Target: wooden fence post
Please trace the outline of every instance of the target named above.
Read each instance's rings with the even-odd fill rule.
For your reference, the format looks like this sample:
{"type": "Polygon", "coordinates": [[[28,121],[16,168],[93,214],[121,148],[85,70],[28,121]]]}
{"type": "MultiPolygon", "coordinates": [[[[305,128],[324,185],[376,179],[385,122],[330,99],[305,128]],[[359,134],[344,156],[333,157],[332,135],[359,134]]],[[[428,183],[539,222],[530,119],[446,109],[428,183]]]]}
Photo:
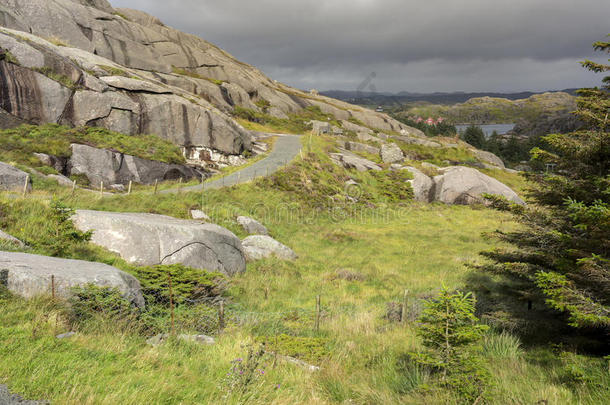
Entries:
{"type": "Polygon", "coordinates": [[[129,181],[127,196],[128,195],[130,195],[132,190],[132,180],[129,181]]]}
{"type": "Polygon", "coordinates": [[[219,334],[221,334],[224,328],[224,300],[221,300],[219,304],[218,315],[218,322],[219,334]]]}
{"type": "Polygon", "coordinates": [[[317,295],[316,297],[316,301],[315,320],[315,330],[318,331],[319,331],[320,316],[320,295],[317,295]]]}
{"type": "Polygon", "coordinates": [[[168,274],[169,295],[170,307],[170,311],[171,323],[170,332],[173,336],[174,332],[174,321],[173,300],[172,287],[171,278],[171,274],[168,274]]]}
{"type": "Polygon", "coordinates": [[[52,299],[55,300],[55,280],[54,275],[51,275],[51,287],[52,299]]]}
{"type": "Polygon", "coordinates": [[[158,194],[157,193],[158,183],[158,179],[155,179],[154,188],[154,195],[158,194]]]}
{"type": "Polygon", "coordinates": [[[403,299],[401,315],[401,323],[405,323],[407,320],[408,300],[408,293],[409,293],[407,289],[405,289],[403,295],[403,299]]]}
{"type": "Polygon", "coordinates": [[[71,196],[73,197],[75,195],[76,185],[76,180],[73,180],[72,189],[71,196]]]}
{"type": "Polygon", "coordinates": [[[27,193],[27,189],[29,184],[30,178],[30,177],[28,174],[25,179],[25,182],[23,188],[23,192],[22,194],[24,198],[27,193]]]}

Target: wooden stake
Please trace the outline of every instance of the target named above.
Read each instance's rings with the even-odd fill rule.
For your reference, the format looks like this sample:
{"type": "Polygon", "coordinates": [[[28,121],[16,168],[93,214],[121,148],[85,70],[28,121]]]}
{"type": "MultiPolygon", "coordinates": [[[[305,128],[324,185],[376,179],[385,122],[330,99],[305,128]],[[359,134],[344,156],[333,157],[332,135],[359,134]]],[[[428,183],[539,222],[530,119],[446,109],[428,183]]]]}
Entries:
{"type": "Polygon", "coordinates": [[[316,297],[316,301],[315,320],[315,330],[318,331],[319,331],[320,316],[320,295],[317,295],[316,297]]]}
{"type": "Polygon", "coordinates": [[[76,180],[74,180],[72,186],[72,190],[71,195],[73,196],[75,195],[76,185],[76,180]]]}
{"type": "Polygon", "coordinates": [[[130,180],[129,182],[127,195],[130,195],[132,190],[132,181],[130,180]]]}
{"type": "Polygon", "coordinates": [[[55,300],[55,280],[54,275],[51,275],[51,287],[52,299],[55,300]]]}
{"type": "Polygon", "coordinates": [[[28,185],[29,185],[30,177],[31,176],[27,175],[25,181],[22,194],[24,198],[27,193],[28,185]]]}
{"type": "Polygon", "coordinates": [[[401,315],[401,323],[405,323],[407,319],[407,316],[406,316],[408,308],[408,291],[409,290],[405,289],[403,295],[403,299],[401,315]]]}
{"type": "Polygon", "coordinates": [[[180,193],[182,189],[182,183],[183,179],[184,178],[180,177],[178,187],[178,193],[180,193]]]}
{"type": "Polygon", "coordinates": [[[102,181],[101,180],[100,187],[100,197],[103,197],[104,182],[102,181]]]}
{"type": "Polygon", "coordinates": [[[222,332],[224,328],[224,302],[222,299],[219,304],[218,316],[218,320],[219,334],[222,333],[222,332]]]}
{"type": "Polygon", "coordinates": [[[154,193],[156,196],[157,192],[158,184],[158,179],[155,179],[154,189],[154,193]]]}
{"type": "Polygon", "coordinates": [[[170,310],[171,324],[170,332],[173,336],[174,332],[174,319],[173,302],[172,287],[171,278],[171,274],[168,274],[169,295],[170,306],[170,310]]]}

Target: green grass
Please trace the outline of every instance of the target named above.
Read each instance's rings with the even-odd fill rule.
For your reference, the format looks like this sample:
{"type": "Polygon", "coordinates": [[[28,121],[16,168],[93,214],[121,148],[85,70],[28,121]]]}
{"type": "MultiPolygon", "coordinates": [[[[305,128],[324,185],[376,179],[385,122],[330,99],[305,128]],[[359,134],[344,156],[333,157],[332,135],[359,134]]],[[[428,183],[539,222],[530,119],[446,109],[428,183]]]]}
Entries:
{"type": "Polygon", "coordinates": [[[102,69],[112,76],[121,76],[128,77],[132,76],[122,69],[113,66],[103,65],[98,65],[98,67],[102,69]]]}
{"type": "Polygon", "coordinates": [[[274,117],[268,114],[239,106],[234,107],[233,115],[238,121],[243,126],[247,129],[266,132],[295,134],[303,134],[311,130],[311,125],[307,124],[311,120],[325,121],[335,126],[341,126],[340,122],[335,119],[333,115],[323,113],[319,106],[309,106],[296,113],[289,113],[287,118],[280,118],[274,117]]]}
{"type": "Polygon", "coordinates": [[[15,65],[20,65],[20,64],[16,57],[13,55],[8,51],[4,51],[0,52],[0,61],[4,61],[15,65]]]}
{"type": "Polygon", "coordinates": [[[172,66],[172,71],[173,73],[198,79],[205,80],[219,86],[223,84],[225,81],[212,78],[206,77],[194,72],[192,72],[183,68],[175,67],[177,66],[172,66]]]}
{"type": "MultiPolygon", "coordinates": [[[[48,399],[61,404],[240,403],[237,393],[230,393],[224,381],[232,360],[246,355],[246,345],[266,340],[270,351],[301,358],[322,367],[314,374],[270,356],[264,359],[265,371],[240,402],[259,403],[460,404],[450,391],[420,389],[435,380],[428,370],[415,367],[405,355],[422,347],[415,333],[417,323],[391,324],[384,317],[387,302],[402,300],[403,291],[407,288],[414,317],[421,301],[444,284],[451,288],[469,288],[474,271],[466,265],[485,261],[477,252],[499,245],[484,235],[497,229],[510,230],[518,226],[508,215],[479,207],[413,203],[409,198],[397,200],[397,179],[376,174],[347,171],[329,165],[326,154],[333,146],[330,138],[314,137],[310,152],[270,178],[202,194],[150,195],[151,187],[142,187],[129,196],[101,197],[78,189],[73,198],[68,189],[37,189],[25,199],[0,196],[0,228],[30,244],[33,253],[49,254],[55,235],[49,200],[54,193],[70,207],[114,211],[159,213],[187,219],[191,208],[201,208],[217,223],[243,237],[247,235],[235,221],[237,215],[251,215],[268,227],[272,236],[295,250],[299,257],[294,263],[268,259],[248,264],[246,272],[231,279],[222,293],[227,300],[226,313],[228,327],[213,346],[201,346],[174,340],[155,348],[145,345],[146,336],[139,324],[101,317],[94,322],[71,324],[70,309],[45,297],[29,301],[17,298],[0,298],[0,382],[31,399],[48,399]],[[353,204],[344,198],[344,179],[353,178],[362,185],[362,198],[353,204]],[[314,329],[314,309],[317,295],[321,297],[320,331],[314,329]],[[58,341],[52,335],[70,330],[80,332],[76,338],[58,341]],[[349,273],[359,277],[337,277],[349,273]]],[[[548,404],[600,404],[608,395],[609,378],[607,361],[545,346],[531,348],[510,334],[491,330],[479,350],[492,377],[491,404],[533,404],[545,399],[548,404]]],[[[164,291],[160,272],[135,268],[112,253],[83,241],[66,247],[63,256],[108,263],[140,277],[149,288],[164,291]]],[[[177,299],[177,332],[214,333],[213,314],[204,308],[186,305],[177,299]],[[195,319],[208,319],[205,325],[195,319]]],[[[159,331],[169,329],[169,316],[165,297],[141,315],[159,331]]],[[[176,277],[190,277],[187,270],[176,277]]],[[[176,294],[192,294],[190,289],[176,294]]]]}
{"type": "Polygon", "coordinates": [[[85,144],[100,148],[107,148],[138,157],[170,163],[184,163],[184,158],[179,148],[169,142],[152,135],[124,135],[101,128],[93,127],[85,127],[73,129],[53,124],[39,126],[25,125],[15,128],[0,131],[0,161],[11,162],[31,167],[39,168],[43,166],[32,153],[43,153],[67,159],[71,154],[70,143],[76,143],[85,144]]]}

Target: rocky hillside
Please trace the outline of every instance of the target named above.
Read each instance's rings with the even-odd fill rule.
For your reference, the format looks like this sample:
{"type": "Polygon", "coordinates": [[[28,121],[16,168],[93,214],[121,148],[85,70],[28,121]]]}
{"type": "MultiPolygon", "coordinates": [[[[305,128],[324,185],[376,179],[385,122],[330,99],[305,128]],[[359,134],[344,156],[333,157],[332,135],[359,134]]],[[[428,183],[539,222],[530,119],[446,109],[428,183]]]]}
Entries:
{"type": "Polygon", "coordinates": [[[572,110],[575,108],[574,96],[563,92],[549,92],[541,94],[537,94],[525,99],[512,100],[504,98],[488,97],[473,98],[463,103],[456,104],[451,106],[434,104],[413,106],[402,111],[399,115],[403,116],[442,117],[453,123],[479,124],[496,123],[512,123],[520,119],[533,120],[544,114],[555,114],[572,110]]]}
{"type": "Polygon", "coordinates": [[[419,135],[418,131],[381,114],[329,98],[291,88],[268,78],[255,68],[237,60],[221,49],[201,39],[166,26],[158,19],[143,12],[127,9],[113,9],[106,0],[0,0],[0,126],[5,128],[24,123],[58,123],[70,126],[99,126],[127,134],[152,133],[185,148],[187,155],[209,149],[227,154],[240,154],[251,148],[250,132],[237,123],[232,115],[236,107],[283,119],[313,106],[336,118],[337,122],[353,122],[381,131],[419,135]]]}

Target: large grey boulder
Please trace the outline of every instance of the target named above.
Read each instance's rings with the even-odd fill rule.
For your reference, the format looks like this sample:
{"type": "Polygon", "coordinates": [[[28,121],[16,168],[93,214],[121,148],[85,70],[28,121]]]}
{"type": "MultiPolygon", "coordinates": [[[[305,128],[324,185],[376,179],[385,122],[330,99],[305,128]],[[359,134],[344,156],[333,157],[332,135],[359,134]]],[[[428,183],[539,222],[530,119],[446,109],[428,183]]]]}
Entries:
{"type": "Polygon", "coordinates": [[[28,174],[6,163],[0,162],[0,190],[9,191],[22,191],[26,184],[26,180],[28,180],[27,191],[31,191],[31,184],[28,179],[28,174]]]}
{"type": "Polygon", "coordinates": [[[380,149],[376,147],[369,145],[361,143],[349,141],[345,142],[343,142],[345,149],[355,152],[363,152],[368,153],[373,155],[377,155],[380,153],[380,149]]]}
{"type": "Polygon", "coordinates": [[[151,184],[158,180],[175,180],[181,178],[186,180],[200,177],[199,171],[184,165],[166,163],[138,158],[133,156],[80,144],[71,144],[72,154],[68,164],[71,175],[85,175],[93,185],[98,185],[103,181],[105,185],[118,184],[127,184],[131,181],[142,184],[151,184]]]}
{"type": "Polygon", "coordinates": [[[416,201],[425,202],[431,202],[434,197],[433,193],[434,191],[434,181],[428,176],[419,170],[413,167],[406,167],[405,169],[409,171],[413,175],[413,179],[408,181],[410,183],[414,193],[414,197],[416,201]]]}
{"type": "Polygon", "coordinates": [[[253,235],[268,235],[268,231],[266,227],[259,222],[251,218],[244,216],[238,216],[236,220],[248,234],[253,235]]]}
{"type": "Polygon", "coordinates": [[[332,162],[347,169],[355,169],[359,171],[365,171],[372,170],[379,171],[383,169],[380,166],[373,162],[367,159],[352,154],[350,153],[345,152],[341,153],[331,153],[330,156],[332,162]]]}
{"type": "Polygon", "coordinates": [[[466,167],[455,166],[439,169],[443,173],[433,178],[435,185],[435,200],[448,204],[474,204],[483,202],[482,194],[492,194],[502,196],[513,202],[525,206],[525,202],[512,190],[501,182],[482,173],[475,169],[466,167]]]}
{"type": "Polygon", "coordinates": [[[9,234],[5,233],[4,231],[0,230],[0,239],[15,245],[19,247],[25,247],[25,245],[23,242],[9,234]]]}
{"type": "Polygon", "coordinates": [[[140,285],[136,278],[126,273],[106,264],[76,260],[72,260],[22,253],[0,252],[0,269],[8,270],[8,289],[18,295],[28,298],[43,295],[51,295],[51,276],[54,276],[55,292],[57,296],[67,298],[70,294],[70,288],[74,286],[82,286],[90,283],[105,287],[115,287],[121,292],[122,296],[138,307],[144,307],[144,299],[141,293],[140,285]]]}
{"type": "Polygon", "coordinates": [[[440,148],[441,144],[439,143],[422,138],[410,136],[391,136],[391,138],[408,144],[419,145],[427,147],[436,148],[440,148]]]}
{"type": "Polygon", "coordinates": [[[265,235],[253,235],[245,238],[242,242],[243,250],[248,261],[254,261],[274,256],[283,260],[294,260],[298,257],[295,252],[291,249],[272,238],[265,235]]]}
{"type": "Polygon", "coordinates": [[[399,163],[404,161],[404,155],[401,149],[397,145],[392,143],[382,145],[379,153],[381,158],[384,163],[399,163]]]}
{"type": "Polygon", "coordinates": [[[240,241],[233,233],[217,225],[191,220],[183,220],[161,215],[138,213],[120,213],[78,210],[73,217],[74,224],[80,231],[93,231],[92,242],[118,254],[127,261],[142,266],[179,263],[190,267],[211,271],[218,271],[230,276],[245,271],[245,260],[240,241]]]}
{"type": "Polygon", "coordinates": [[[496,155],[490,152],[476,149],[474,152],[475,156],[480,159],[493,165],[501,168],[505,168],[505,165],[503,161],[496,155]]]}

